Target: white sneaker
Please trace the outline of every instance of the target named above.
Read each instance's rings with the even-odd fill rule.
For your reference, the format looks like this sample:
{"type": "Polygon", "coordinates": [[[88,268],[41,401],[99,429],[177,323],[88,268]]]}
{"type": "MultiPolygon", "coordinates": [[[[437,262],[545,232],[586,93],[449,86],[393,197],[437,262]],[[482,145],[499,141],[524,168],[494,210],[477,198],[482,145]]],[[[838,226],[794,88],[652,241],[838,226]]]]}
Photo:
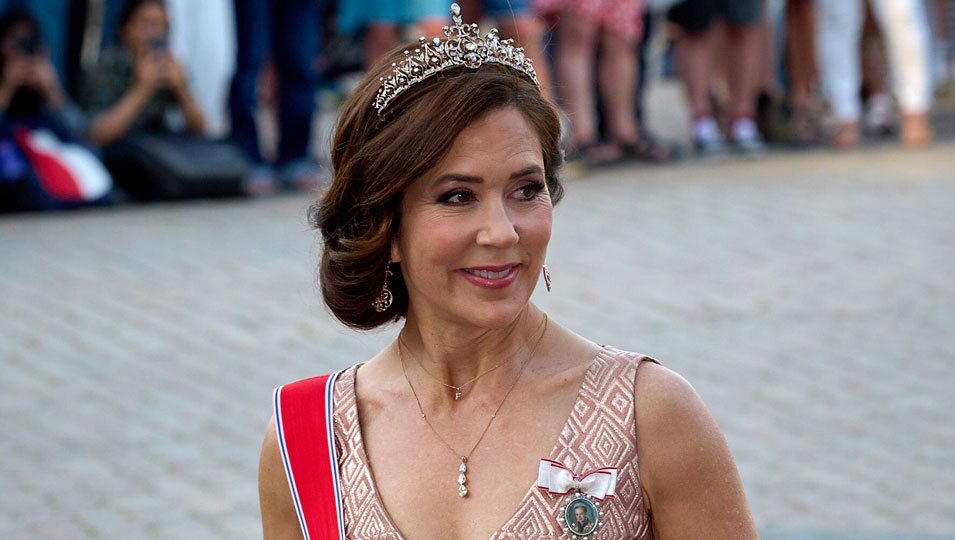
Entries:
{"type": "Polygon", "coordinates": [[[737,150],[747,154],[760,154],[766,152],[766,146],[761,136],[755,123],[752,119],[744,117],[734,121],[731,127],[731,140],[733,145],[737,150]]]}
{"type": "Polygon", "coordinates": [[[705,156],[711,156],[725,152],[726,148],[725,142],[722,134],[714,118],[709,116],[697,119],[694,123],[692,129],[693,144],[698,154],[705,156]]]}

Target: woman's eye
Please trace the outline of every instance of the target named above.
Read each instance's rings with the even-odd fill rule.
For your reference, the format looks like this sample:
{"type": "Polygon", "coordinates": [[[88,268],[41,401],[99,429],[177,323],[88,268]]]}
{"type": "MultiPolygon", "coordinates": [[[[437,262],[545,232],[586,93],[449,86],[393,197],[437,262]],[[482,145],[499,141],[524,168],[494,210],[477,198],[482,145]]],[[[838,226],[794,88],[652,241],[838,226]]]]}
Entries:
{"type": "Polygon", "coordinates": [[[543,183],[530,183],[521,187],[516,191],[520,199],[530,200],[534,198],[543,191],[545,187],[543,183]]]}
{"type": "Polygon", "coordinates": [[[474,195],[469,190],[459,189],[448,192],[440,197],[439,201],[441,202],[455,204],[463,204],[474,200],[474,195]]]}

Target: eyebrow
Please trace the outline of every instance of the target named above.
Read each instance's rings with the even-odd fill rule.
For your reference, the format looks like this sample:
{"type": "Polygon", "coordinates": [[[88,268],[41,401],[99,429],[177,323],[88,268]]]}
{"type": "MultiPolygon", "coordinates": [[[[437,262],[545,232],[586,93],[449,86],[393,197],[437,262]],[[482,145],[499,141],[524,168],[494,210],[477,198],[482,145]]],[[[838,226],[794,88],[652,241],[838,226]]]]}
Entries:
{"type": "MultiPolygon", "coordinates": [[[[479,176],[468,175],[452,173],[447,173],[437,178],[434,183],[437,184],[448,182],[483,183],[483,178],[479,176]]],[[[514,179],[533,174],[543,174],[543,169],[537,165],[532,165],[518,171],[514,172],[510,175],[510,179],[514,179]]]]}

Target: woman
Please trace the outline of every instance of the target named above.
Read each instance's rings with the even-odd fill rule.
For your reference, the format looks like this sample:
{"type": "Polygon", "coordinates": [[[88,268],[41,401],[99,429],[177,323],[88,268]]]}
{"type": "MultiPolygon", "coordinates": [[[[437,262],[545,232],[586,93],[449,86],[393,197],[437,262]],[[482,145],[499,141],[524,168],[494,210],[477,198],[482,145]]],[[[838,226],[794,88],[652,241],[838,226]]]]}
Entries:
{"type": "Polygon", "coordinates": [[[164,2],[160,0],[130,0],[124,6],[118,23],[122,46],[111,48],[103,53],[98,63],[85,78],[80,97],[81,104],[93,117],[90,133],[91,140],[103,147],[118,141],[135,128],[157,131],[170,131],[168,121],[175,111],[181,111],[185,130],[200,136],[204,129],[204,117],[190,89],[184,68],[168,49],[168,18],[164,2]]]}
{"type": "MultiPolygon", "coordinates": [[[[905,147],[922,147],[930,144],[934,137],[929,116],[932,102],[931,49],[930,29],[924,2],[913,0],[875,0],[869,4],[885,37],[886,50],[890,67],[894,73],[896,95],[902,115],[900,138],[905,147]]],[[[848,149],[858,145],[861,137],[860,120],[862,111],[858,96],[861,82],[860,41],[864,24],[864,3],[858,0],[844,1],[823,0],[815,3],[817,14],[817,51],[821,82],[837,124],[830,142],[835,149],[848,149]]]]}
{"type": "Polygon", "coordinates": [[[718,428],[697,395],[681,377],[643,356],[596,344],[551,321],[529,300],[542,272],[551,231],[553,204],[561,198],[559,124],[555,111],[540,95],[533,69],[520,52],[491,37],[478,41],[475,28],[463,27],[453,5],[454,23],[442,42],[423,41],[406,55],[398,50],[373,68],[345,104],[333,146],[334,181],[311,214],[324,239],[320,276],[324,302],[344,324],[361,330],[404,321],[398,339],[370,360],[326,379],[309,379],[281,387],[276,393],[276,417],[268,427],[260,461],[260,495],[265,539],[322,538],[321,529],[348,538],[586,538],[738,539],[757,538],[734,464],[718,428]],[[322,431],[322,383],[328,390],[330,439],[322,431]],[[331,489],[313,485],[328,461],[331,489]],[[338,534],[332,524],[340,513],[342,525],[338,534]]]}

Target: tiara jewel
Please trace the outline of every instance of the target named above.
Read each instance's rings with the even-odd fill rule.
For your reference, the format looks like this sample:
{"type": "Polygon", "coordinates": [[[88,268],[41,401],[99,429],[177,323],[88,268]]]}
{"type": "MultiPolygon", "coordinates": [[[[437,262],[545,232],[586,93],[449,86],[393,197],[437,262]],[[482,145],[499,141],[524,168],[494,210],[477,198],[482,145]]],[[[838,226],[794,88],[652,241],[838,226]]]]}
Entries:
{"type": "Polygon", "coordinates": [[[540,86],[532,61],[525,56],[523,48],[513,47],[513,39],[500,39],[497,29],[491,29],[484,38],[480,36],[477,24],[463,24],[459,5],[452,2],[450,11],[454,25],[442,28],[446,39],[420,37],[418,49],[404,51],[405,59],[392,64],[393,71],[389,77],[380,77],[381,85],[373,104],[379,116],[395,98],[415,84],[442,71],[461,66],[476,69],[486,63],[496,63],[521,71],[539,90],[540,86]]]}

